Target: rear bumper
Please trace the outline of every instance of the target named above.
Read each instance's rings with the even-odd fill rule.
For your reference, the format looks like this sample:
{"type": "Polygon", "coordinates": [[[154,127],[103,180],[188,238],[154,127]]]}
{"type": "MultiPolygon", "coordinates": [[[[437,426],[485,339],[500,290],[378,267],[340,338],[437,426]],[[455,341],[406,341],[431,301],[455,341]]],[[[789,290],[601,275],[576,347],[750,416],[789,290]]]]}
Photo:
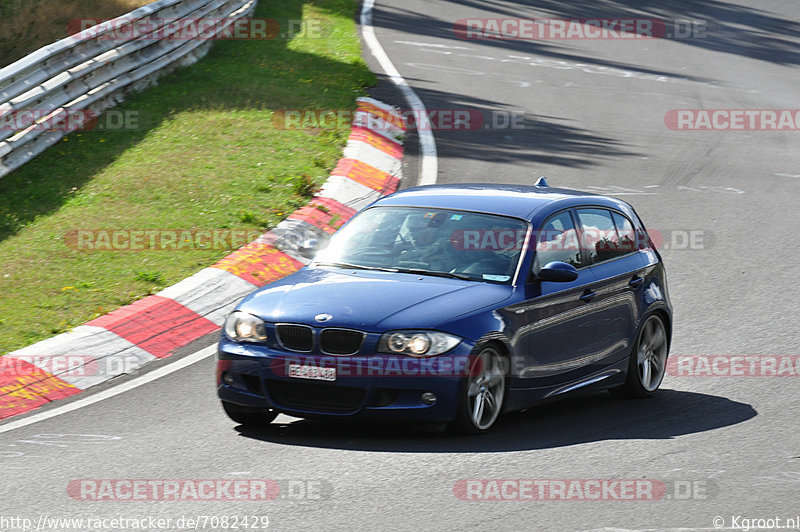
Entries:
{"type": "Polygon", "coordinates": [[[296,417],[363,418],[441,422],[452,420],[456,413],[461,389],[470,366],[471,345],[464,341],[446,354],[426,359],[421,359],[400,355],[375,354],[339,357],[307,354],[291,354],[260,345],[242,345],[223,339],[218,347],[217,390],[220,400],[243,406],[274,409],[296,417]],[[305,379],[289,376],[291,365],[303,365],[336,369],[336,378],[333,382],[305,379]],[[426,393],[433,393],[436,397],[434,404],[426,404],[421,397],[426,393]]]}

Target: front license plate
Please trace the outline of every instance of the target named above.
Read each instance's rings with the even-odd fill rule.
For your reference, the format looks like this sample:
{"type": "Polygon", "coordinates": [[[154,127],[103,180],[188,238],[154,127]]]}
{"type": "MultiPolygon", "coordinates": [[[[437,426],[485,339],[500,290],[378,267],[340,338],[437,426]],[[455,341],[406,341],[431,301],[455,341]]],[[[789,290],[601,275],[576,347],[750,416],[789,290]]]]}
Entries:
{"type": "Polygon", "coordinates": [[[304,379],[328,381],[336,381],[336,368],[328,367],[322,367],[311,365],[303,365],[289,363],[289,376],[291,377],[304,379]]]}

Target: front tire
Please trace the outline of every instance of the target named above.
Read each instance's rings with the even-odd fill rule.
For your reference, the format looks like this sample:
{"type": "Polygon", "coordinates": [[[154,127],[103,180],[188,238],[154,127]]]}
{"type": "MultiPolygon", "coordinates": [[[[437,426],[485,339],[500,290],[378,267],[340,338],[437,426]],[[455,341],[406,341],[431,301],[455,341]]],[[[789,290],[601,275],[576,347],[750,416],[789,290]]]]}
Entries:
{"type": "Polygon", "coordinates": [[[253,428],[266,426],[274,420],[279,415],[277,411],[269,409],[261,409],[245,407],[224,401],[222,401],[222,406],[227,416],[232,420],[242,425],[253,428]]]}
{"type": "Polygon", "coordinates": [[[505,360],[494,346],[489,345],[481,349],[470,365],[469,375],[466,380],[459,405],[459,410],[453,428],[458,432],[464,434],[477,434],[486,432],[493,426],[502,410],[506,387],[505,370],[505,360]]]}
{"type": "Polygon", "coordinates": [[[652,395],[659,387],[666,372],[666,366],[669,346],[664,321],[660,316],[654,314],[649,316],[645,321],[638,334],[636,343],[630,357],[625,385],[610,390],[614,395],[632,397],[646,397],[652,395]]]}

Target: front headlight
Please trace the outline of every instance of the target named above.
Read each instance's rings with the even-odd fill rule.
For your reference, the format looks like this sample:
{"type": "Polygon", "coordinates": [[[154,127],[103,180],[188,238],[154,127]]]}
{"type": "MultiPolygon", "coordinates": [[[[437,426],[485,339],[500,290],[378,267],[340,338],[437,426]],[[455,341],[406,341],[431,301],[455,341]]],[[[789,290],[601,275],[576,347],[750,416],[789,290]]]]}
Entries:
{"type": "Polygon", "coordinates": [[[417,357],[435,356],[447,352],[460,342],[461,338],[445,333],[433,331],[394,331],[383,334],[379,343],[378,352],[393,354],[404,354],[417,357]]]}
{"type": "Polygon", "coordinates": [[[230,338],[237,341],[250,342],[262,342],[267,339],[265,323],[260,318],[244,312],[238,311],[233,311],[226,319],[224,326],[225,334],[230,338]]]}

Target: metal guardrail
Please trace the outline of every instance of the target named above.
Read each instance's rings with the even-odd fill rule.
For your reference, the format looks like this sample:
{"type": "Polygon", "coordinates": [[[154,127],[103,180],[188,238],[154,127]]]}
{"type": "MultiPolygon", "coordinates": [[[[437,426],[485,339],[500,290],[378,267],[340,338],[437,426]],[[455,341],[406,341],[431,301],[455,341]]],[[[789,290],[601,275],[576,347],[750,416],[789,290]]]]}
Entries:
{"type": "Polygon", "coordinates": [[[78,34],[53,43],[0,70],[0,123],[3,116],[11,113],[16,117],[29,110],[36,118],[26,129],[0,128],[0,178],[23,165],[63,138],[73,126],[82,127],[82,118],[96,116],[123,100],[127,94],[145,89],[158,78],[179,67],[194,63],[207,53],[213,41],[207,34],[201,39],[169,38],[176,31],[181,31],[182,23],[197,19],[212,19],[220,21],[213,28],[212,35],[218,35],[227,30],[238,20],[250,15],[256,6],[258,0],[160,0],[90,29],[92,39],[78,34]],[[123,40],[118,37],[129,23],[146,27],[149,32],[138,35],[132,30],[130,39],[123,40]],[[68,120],[70,127],[46,127],[62,125],[68,120]]]}

